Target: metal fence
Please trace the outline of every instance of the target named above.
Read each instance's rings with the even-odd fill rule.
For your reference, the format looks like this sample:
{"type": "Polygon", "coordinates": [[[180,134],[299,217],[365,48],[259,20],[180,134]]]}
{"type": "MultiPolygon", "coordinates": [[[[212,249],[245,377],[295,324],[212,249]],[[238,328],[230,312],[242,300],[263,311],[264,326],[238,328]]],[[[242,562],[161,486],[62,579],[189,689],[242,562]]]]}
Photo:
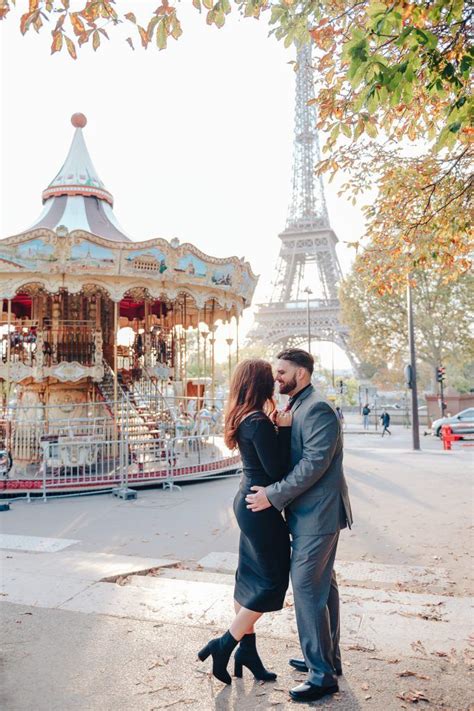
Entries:
{"type": "Polygon", "coordinates": [[[209,405],[209,401],[190,404],[192,398],[159,396],[154,399],[142,395],[142,402],[125,394],[119,400],[24,407],[19,403],[12,403],[0,423],[0,448],[13,459],[10,473],[3,474],[4,489],[40,489],[45,497],[49,494],[73,490],[82,491],[108,489],[136,484],[142,485],[207,477],[211,474],[228,471],[239,466],[239,458],[225,448],[222,436],[222,409],[209,405]]]}
{"type": "Polygon", "coordinates": [[[77,437],[65,437],[59,438],[45,437],[41,444],[43,454],[42,458],[41,477],[43,496],[67,490],[107,490],[112,488],[161,483],[174,483],[185,480],[206,478],[211,474],[225,471],[231,467],[238,468],[240,458],[230,453],[223,454],[220,438],[184,437],[165,439],[128,441],[126,437],[107,441],[86,437],[81,440],[77,437]]]}

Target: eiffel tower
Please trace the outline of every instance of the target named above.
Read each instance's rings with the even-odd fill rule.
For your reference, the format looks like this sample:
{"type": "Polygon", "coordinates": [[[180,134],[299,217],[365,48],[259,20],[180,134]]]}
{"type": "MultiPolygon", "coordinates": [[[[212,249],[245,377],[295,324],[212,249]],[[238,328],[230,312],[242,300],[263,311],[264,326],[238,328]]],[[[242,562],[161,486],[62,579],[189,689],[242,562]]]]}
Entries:
{"type": "Polygon", "coordinates": [[[348,329],[341,324],[338,285],[342,275],[336,251],[337,237],[330,225],[321,177],[315,176],[315,165],[320,159],[319,141],[316,126],[316,111],[314,105],[307,104],[314,96],[311,44],[305,44],[297,49],[296,96],[292,196],[285,230],[279,236],[281,244],[272,294],[269,302],[260,304],[255,315],[255,324],[248,337],[253,341],[262,341],[266,344],[282,347],[307,345],[309,332],[313,340],[334,342],[346,353],[354,369],[358,366],[348,346],[348,329]]]}

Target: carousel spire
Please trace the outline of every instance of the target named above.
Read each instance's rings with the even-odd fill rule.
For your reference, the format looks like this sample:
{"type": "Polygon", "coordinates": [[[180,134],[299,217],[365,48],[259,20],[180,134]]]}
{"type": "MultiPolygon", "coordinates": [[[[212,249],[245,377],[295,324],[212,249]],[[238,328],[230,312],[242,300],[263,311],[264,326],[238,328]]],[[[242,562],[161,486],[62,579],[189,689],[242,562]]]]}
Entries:
{"type": "Polygon", "coordinates": [[[94,196],[113,205],[113,197],[106,189],[99,177],[90,157],[84,138],[82,130],[87,124],[87,117],[81,113],[75,113],[71,118],[71,123],[76,129],[70,149],[63,166],[43,194],[43,203],[50,197],[65,195],[71,195],[94,196]]]}
{"type": "Polygon", "coordinates": [[[70,118],[75,131],[69,152],[63,165],[56,176],[42,194],[44,209],[39,218],[27,231],[42,227],[53,230],[60,226],[65,228],[70,232],[74,230],[84,230],[101,237],[115,241],[131,241],[118,223],[113,211],[113,197],[99,177],[90,157],[84,138],[82,130],[87,124],[87,117],[81,113],[76,113],[70,118]]]}

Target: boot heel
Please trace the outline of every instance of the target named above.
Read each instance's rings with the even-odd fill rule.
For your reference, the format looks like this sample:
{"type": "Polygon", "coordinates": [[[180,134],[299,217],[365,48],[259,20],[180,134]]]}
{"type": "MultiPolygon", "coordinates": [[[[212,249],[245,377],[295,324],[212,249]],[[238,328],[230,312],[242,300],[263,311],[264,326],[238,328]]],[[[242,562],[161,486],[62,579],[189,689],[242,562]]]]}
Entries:
{"type": "Polygon", "coordinates": [[[234,662],[234,676],[237,678],[242,678],[243,672],[243,668],[241,663],[236,660],[234,662]]]}
{"type": "Polygon", "coordinates": [[[209,656],[211,652],[210,647],[210,645],[208,644],[198,652],[198,657],[200,661],[205,661],[209,656]]]}

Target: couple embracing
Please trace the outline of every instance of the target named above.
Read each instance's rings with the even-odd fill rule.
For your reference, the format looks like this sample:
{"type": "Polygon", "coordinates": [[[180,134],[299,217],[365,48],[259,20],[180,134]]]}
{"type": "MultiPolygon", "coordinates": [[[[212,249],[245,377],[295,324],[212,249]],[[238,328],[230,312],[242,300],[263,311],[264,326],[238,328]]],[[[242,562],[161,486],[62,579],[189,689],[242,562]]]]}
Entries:
{"type": "Polygon", "coordinates": [[[225,442],[231,448],[239,447],[243,465],[243,476],[234,503],[234,510],[241,532],[234,595],[235,617],[227,632],[221,637],[212,640],[197,654],[201,661],[212,655],[214,676],[226,683],[232,683],[227,667],[235,647],[234,666],[235,676],[240,677],[245,666],[260,680],[269,681],[276,679],[276,674],[266,670],[257,652],[254,626],[263,613],[282,609],[291,574],[298,633],[304,659],[290,659],[290,666],[308,673],[307,680],[289,691],[295,701],[312,701],[338,691],[337,678],[342,672],[339,644],[339,598],[334,563],[340,530],[351,524],[352,518],[346,482],[343,473],[343,448],[340,422],[331,406],[319,399],[311,383],[314,361],[310,354],[300,349],[287,349],[277,356],[276,379],[269,363],[259,359],[245,360],[238,365],[233,375],[225,424],[225,442]],[[273,399],[275,379],[279,386],[280,393],[290,395],[286,411],[276,412],[273,399]]]}

